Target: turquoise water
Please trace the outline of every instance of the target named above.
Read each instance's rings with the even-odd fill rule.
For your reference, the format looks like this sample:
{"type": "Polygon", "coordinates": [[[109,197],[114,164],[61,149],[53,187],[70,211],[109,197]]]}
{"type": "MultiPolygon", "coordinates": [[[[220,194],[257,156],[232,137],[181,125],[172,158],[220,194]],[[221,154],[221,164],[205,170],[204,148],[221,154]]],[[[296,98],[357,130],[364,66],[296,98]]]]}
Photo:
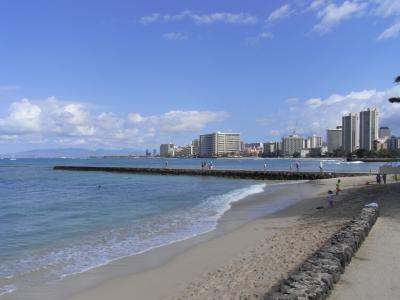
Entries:
{"type": "MultiPolygon", "coordinates": [[[[72,172],[52,170],[52,166],[61,164],[82,165],[164,166],[166,159],[19,159],[15,161],[0,160],[0,295],[12,292],[22,286],[32,286],[59,279],[71,274],[78,273],[122,257],[140,253],[144,251],[213,230],[222,214],[229,209],[231,203],[252,194],[261,192],[269,188],[267,183],[256,181],[197,177],[121,174],[94,172],[72,172]]],[[[215,167],[221,169],[262,169],[264,160],[234,159],[214,160],[215,167]]],[[[376,170],[380,164],[351,164],[340,161],[328,161],[323,163],[327,170],[346,171],[363,171],[376,170]]],[[[199,168],[202,160],[192,159],[169,159],[169,167],[199,168]]],[[[268,169],[290,169],[291,160],[268,160],[268,169]]],[[[305,160],[301,162],[301,170],[318,170],[319,160],[305,160]]]]}

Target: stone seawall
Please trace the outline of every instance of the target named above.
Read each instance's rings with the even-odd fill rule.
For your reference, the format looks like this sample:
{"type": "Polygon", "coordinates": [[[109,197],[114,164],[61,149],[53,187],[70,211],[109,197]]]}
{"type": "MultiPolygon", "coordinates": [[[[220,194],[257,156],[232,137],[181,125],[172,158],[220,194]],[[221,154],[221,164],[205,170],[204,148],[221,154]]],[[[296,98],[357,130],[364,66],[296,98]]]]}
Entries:
{"type": "Polygon", "coordinates": [[[376,221],[379,214],[379,208],[363,208],[359,217],[355,218],[330,238],[321,248],[305,261],[286,279],[280,283],[266,295],[264,299],[273,300],[291,300],[304,299],[322,300],[328,297],[333,286],[338,281],[346,266],[350,261],[367,236],[372,227],[376,221]]]}
{"type": "Polygon", "coordinates": [[[370,175],[367,173],[341,173],[319,172],[299,172],[277,171],[235,170],[212,170],[190,169],[157,168],[143,168],[121,167],[105,167],[83,166],[55,166],[53,170],[80,171],[97,171],[123,173],[142,174],[165,175],[178,175],[201,176],[206,176],[225,177],[246,179],[269,180],[311,180],[331,178],[370,175]]]}

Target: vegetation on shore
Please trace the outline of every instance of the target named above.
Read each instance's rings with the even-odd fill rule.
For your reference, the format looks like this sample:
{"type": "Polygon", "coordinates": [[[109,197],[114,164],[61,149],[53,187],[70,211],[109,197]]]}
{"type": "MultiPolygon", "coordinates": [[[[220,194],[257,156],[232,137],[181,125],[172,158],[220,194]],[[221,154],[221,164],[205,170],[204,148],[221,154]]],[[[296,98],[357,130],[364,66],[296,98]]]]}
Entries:
{"type": "MultiPolygon", "coordinates": [[[[400,97],[392,97],[388,99],[389,102],[394,103],[400,103],[400,97]]],[[[396,77],[394,81],[395,84],[400,84],[400,75],[396,77]]]]}

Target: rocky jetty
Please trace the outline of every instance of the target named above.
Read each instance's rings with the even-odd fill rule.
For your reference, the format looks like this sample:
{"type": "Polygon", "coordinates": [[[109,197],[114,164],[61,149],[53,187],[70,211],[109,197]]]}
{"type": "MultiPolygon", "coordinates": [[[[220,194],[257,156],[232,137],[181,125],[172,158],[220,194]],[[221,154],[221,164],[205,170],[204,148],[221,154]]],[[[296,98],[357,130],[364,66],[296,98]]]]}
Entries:
{"type": "Polygon", "coordinates": [[[53,170],[80,171],[97,171],[123,173],[142,174],[165,175],[176,175],[199,176],[206,176],[225,177],[245,179],[268,180],[309,180],[324,179],[340,177],[371,175],[367,173],[343,173],[321,172],[299,172],[277,171],[238,170],[220,170],[186,169],[164,168],[144,168],[122,167],[109,167],[87,166],[55,166],[53,170]]]}
{"type": "Polygon", "coordinates": [[[318,300],[327,298],[334,284],[338,281],[346,266],[350,261],[365,239],[376,221],[379,214],[379,209],[372,207],[366,207],[362,209],[361,214],[346,225],[329,239],[321,248],[305,261],[286,279],[280,283],[265,296],[265,299],[272,300],[304,300],[309,299],[318,300]]]}

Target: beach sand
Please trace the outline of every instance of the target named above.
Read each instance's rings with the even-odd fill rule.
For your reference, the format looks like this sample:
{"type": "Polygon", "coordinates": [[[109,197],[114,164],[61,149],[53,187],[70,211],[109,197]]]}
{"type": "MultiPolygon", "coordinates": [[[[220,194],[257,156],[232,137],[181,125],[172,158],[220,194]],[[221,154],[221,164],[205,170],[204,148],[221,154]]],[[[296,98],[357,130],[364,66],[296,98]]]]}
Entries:
{"type": "MultiPolygon", "coordinates": [[[[336,231],[358,213],[365,203],[375,201],[379,202],[384,198],[393,196],[382,193],[382,188],[390,189],[389,185],[385,187],[379,187],[375,185],[366,185],[366,182],[374,182],[374,176],[342,178],[342,193],[335,198],[336,203],[333,208],[328,208],[326,197],[327,190],[335,188],[335,179],[320,180],[309,183],[318,188],[315,197],[305,199],[277,213],[250,222],[232,231],[194,245],[160,265],[146,271],[111,279],[96,286],[85,290],[70,298],[70,300],[94,300],[111,299],[115,300],[136,299],[260,299],[275,284],[284,277],[308,256],[315,251],[336,231]],[[323,209],[315,208],[324,205],[323,209]]],[[[232,209],[240,209],[240,203],[232,209]]]]}

